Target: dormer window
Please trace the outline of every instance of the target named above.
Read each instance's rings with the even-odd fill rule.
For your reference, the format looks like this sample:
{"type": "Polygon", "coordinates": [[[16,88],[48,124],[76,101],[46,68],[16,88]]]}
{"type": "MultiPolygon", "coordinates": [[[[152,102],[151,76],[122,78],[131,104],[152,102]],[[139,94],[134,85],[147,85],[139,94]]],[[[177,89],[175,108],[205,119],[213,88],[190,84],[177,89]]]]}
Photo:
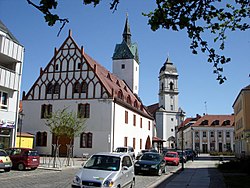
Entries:
{"type": "Polygon", "coordinates": [[[230,120],[225,120],[222,125],[230,125],[230,120]]]}
{"type": "Polygon", "coordinates": [[[219,120],[214,120],[212,123],[212,125],[219,125],[219,120]]]}
{"type": "Polygon", "coordinates": [[[120,84],[118,79],[116,83],[120,88],[120,84]]]}
{"type": "Polygon", "coordinates": [[[208,120],[204,120],[199,124],[202,125],[208,125],[208,120]]]}
{"type": "Polygon", "coordinates": [[[119,90],[118,94],[118,98],[123,100],[123,94],[121,90],[119,90]]]}
{"type": "Polygon", "coordinates": [[[138,104],[136,100],[134,103],[134,107],[137,108],[138,108],[138,104]]]}
{"type": "Polygon", "coordinates": [[[131,99],[129,95],[127,98],[127,103],[131,105],[131,99]]]}

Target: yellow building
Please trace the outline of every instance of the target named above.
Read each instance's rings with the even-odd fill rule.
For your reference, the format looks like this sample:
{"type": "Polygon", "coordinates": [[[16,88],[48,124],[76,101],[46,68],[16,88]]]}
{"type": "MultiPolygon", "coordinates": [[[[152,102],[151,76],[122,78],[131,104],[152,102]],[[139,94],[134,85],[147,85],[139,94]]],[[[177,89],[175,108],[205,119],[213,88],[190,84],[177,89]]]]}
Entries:
{"type": "Polygon", "coordinates": [[[21,136],[19,131],[17,134],[16,140],[16,144],[15,147],[27,148],[31,148],[32,150],[33,146],[34,140],[34,135],[33,135],[29,133],[21,132],[21,136]]]}
{"type": "Polygon", "coordinates": [[[249,156],[250,158],[250,85],[249,85],[241,90],[233,104],[233,106],[235,117],[235,153],[237,157],[244,157],[249,156]]]}

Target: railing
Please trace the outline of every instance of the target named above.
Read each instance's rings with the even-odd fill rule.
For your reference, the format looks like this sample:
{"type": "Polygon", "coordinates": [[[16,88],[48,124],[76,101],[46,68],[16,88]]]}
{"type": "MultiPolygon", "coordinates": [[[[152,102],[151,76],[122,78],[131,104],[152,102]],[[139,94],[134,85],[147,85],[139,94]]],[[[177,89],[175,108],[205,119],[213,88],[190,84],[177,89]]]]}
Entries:
{"type": "Polygon", "coordinates": [[[16,74],[15,72],[8,69],[4,67],[0,66],[0,86],[1,86],[14,90],[18,90],[19,88],[19,81],[20,77],[17,72],[16,74]]]}

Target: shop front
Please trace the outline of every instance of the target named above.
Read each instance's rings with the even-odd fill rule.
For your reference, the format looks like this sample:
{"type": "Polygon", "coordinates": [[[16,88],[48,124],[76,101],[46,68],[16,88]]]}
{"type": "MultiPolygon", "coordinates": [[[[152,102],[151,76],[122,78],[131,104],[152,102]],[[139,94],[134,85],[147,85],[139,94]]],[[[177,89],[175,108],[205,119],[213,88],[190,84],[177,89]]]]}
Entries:
{"type": "Polygon", "coordinates": [[[1,121],[0,124],[0,149],[3,149],[11,147],[12,136],[14,131],[14,122],[5,122],[1,121]]]}

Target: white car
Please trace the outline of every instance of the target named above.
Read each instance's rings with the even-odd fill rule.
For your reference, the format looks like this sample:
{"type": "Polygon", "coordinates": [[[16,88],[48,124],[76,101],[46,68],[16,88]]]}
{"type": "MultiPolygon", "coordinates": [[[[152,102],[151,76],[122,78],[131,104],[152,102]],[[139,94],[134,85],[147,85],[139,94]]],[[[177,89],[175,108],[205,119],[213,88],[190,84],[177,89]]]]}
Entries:
{"type": "Polygon", "coordinates": [[[126,153],[108,153],[98,153],[91,156],[84,165],[82,169],[76,173],[72,183],[72,188],[91,188],[98,187],[121,188],[126,187],[135,188],[135,181],[134,166],[133,161],[130,155],[126,153]]]}
{"type": "Polygon", "coordinates": [[[115,150],[115,152],[122,153],[127,153],[133,158],[131,159],[135,159],[135,155],[134,148],[130,146],[126,146],[122,147],[117,147],[115,150]]]}

